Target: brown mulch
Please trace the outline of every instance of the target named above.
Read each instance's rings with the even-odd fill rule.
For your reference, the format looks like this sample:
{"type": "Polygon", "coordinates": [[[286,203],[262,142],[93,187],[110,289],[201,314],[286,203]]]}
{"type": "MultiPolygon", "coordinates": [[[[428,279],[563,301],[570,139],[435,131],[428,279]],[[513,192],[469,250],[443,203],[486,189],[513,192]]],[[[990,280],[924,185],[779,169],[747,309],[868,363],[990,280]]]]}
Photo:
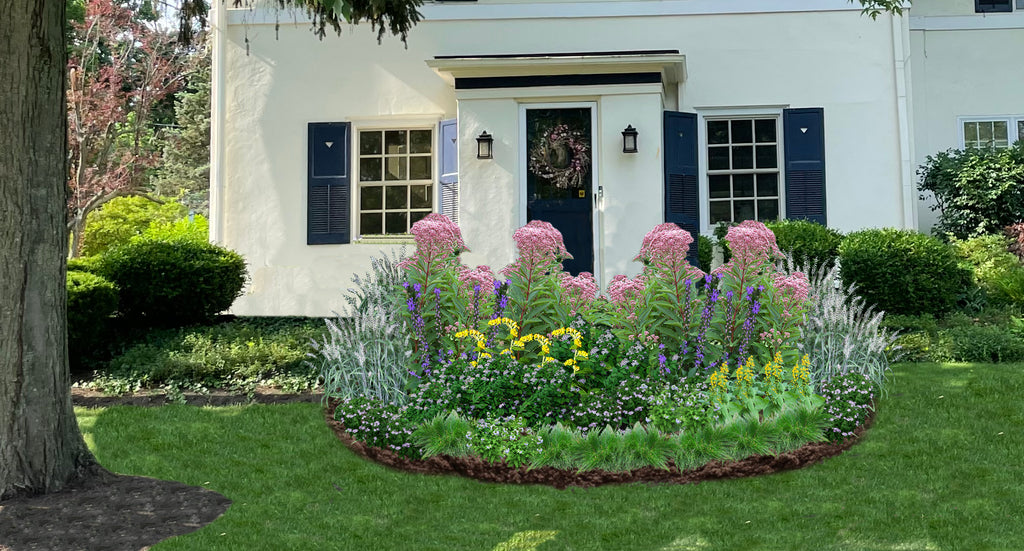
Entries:
{"type": "Polygon", "coordinates": [[[77,481],[60,492],[31,497],[21,497],[0,501],[0,551],[45,550],[133,551],[145,549],[167,538],[192,532],[214,521],[228,509],[231,501],[220,494],[206,489],[175,482],[143,477],[116,475],[101,470],[77,481]]]}
{"type": "Polygon", "coordinates": [[[487,482],[513,484],[540,484],[562,489],[570,487],[593,487],[608,484],[641,483],[662,483],[675,484],[698,483],[703,481],[758,476],[806,467],[843,452],[856,444],[873,421],[873,416],[855,431],[855,436],[840,443],[821,442],[807,444],[796,450],[775,456],[761,455],[730,462],[713,461],[699,468],[682,471],[670,461],[668,470],[646,467],[625,472],[614,472],[595,470],[581,472],[545,467],[530,469],[524,466],[516,468],[503,463],[492,463],[477,457],[454,457],[443,455],[417,460],[401,456],[390,450],[369,446],[346,433],[343,424],[332,419],[336,403],[332,402],[326,412],[326,421],[340,440],[357,455],[397,470],[426,474],[453,474],[487,482]]]}

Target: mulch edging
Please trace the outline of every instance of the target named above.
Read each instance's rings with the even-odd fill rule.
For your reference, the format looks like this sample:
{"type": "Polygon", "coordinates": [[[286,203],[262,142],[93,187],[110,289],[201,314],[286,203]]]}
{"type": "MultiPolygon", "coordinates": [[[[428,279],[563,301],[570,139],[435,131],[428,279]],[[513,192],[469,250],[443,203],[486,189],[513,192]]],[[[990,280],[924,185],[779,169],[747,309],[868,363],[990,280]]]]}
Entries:
{"type": "Polygon", "coordinates": [[[524,466],[515,468],[503,462],[492,463],[477,457],[454,457],[443,455],[417,460],[401,456],[390,450],[369,446],[357,440],[346,432],[343,424],[333,419],[336,402],[331,400],[325,414],[326,422],[340,441],[357,455],[393,469],[413,473],[439,475],[458,475],[486,482],[510,484],[540,484],[562,489],[572,487],[587,488],[610,484],[641,483],[676,484],[693,484],[705,481],[758,476],[802,468],[840,454],[857,443],[873,422],[873,415],[861,426],[855,430],[855,436],[838,443],[823,442],[809,443],[798,449],[775,456],[769,455],[752,456],[738,461],[713,461],[699,468],[682,471],[670,460],[668,470],[648,467],[622,472],[594,470],[580,472],[546,467],[530,469],[524,466]]]}
{"type": "MultiPolygon", "coordinates": [[[[288,394],[269,388],[258,388],[251,396],[233,391],[214,390],[206,393],[187,392],[183,394],[185,404],[197,406],[228,406],[253,404],[322,403],[323,393],[306,393],[288,394]]],[[[149,391],[120,396],[105,395],[101,392],[75,387],[71,389],[73,406],[93,408],[103,408],[121,405],[129,405],[147,407],[156,407],[175,403],[179,403],[162,391],[149,391]]]]}

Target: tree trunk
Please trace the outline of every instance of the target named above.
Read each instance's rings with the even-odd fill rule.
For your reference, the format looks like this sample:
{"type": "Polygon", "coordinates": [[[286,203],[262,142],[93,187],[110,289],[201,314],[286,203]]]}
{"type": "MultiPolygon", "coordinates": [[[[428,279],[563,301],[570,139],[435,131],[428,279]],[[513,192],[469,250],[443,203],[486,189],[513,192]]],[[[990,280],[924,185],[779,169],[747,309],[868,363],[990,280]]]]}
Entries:
{"type": "Polygon", "coordinates": [[[71,404],[66,339],[66,295],[64,277],[67,244],[66,213],[66,128],[64,82],[66,52],[64,44],[64,2],[51,0],[0,1],[0,122],[0,249],[0,499],[23,493],[56,492],[73,479],[97,467],[80,434],[71,404]]]}

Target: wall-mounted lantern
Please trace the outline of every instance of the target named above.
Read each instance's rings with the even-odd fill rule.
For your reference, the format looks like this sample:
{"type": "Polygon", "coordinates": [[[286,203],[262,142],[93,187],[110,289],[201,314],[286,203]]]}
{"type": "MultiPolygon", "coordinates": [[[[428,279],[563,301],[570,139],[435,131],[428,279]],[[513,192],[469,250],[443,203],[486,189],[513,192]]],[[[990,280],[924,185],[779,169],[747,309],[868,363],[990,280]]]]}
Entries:
{"type": "Polygon", "coordinates": [[[638,132],[629,124],[626,129],[622,131],[623,141],[623,153],[638,153],[637,142],[638,132]]]}
{"type": "Polygon", "coordinates": [[[493,137],[486,131],[485,131],[476,138],[478,146],[477,153],[477,159],[493,159],[493,137]]]}

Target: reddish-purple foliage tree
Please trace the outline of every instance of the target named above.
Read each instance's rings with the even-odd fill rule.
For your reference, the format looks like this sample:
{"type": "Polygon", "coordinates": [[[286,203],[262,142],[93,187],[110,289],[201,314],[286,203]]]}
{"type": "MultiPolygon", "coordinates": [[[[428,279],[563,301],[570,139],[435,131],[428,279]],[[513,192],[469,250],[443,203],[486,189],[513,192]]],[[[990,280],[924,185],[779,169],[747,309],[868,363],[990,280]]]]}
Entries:
{"type": "Polygon", "coordinates": [[[109,0],[87,0],[85,21],[73,24],[71,51],[68,63],[67,109],[68,113],[68,215],[67,228],[72,237],[71,256],[79,255],[88,214],[114,198],[127,195],[146,195],[149,185],[147,171],[159,162],[160,150],[153,142],[152,115],[154,105],[181,85],[186,57],[175,51],[173,37],[137,20],[132,11],[109,0]]]}

